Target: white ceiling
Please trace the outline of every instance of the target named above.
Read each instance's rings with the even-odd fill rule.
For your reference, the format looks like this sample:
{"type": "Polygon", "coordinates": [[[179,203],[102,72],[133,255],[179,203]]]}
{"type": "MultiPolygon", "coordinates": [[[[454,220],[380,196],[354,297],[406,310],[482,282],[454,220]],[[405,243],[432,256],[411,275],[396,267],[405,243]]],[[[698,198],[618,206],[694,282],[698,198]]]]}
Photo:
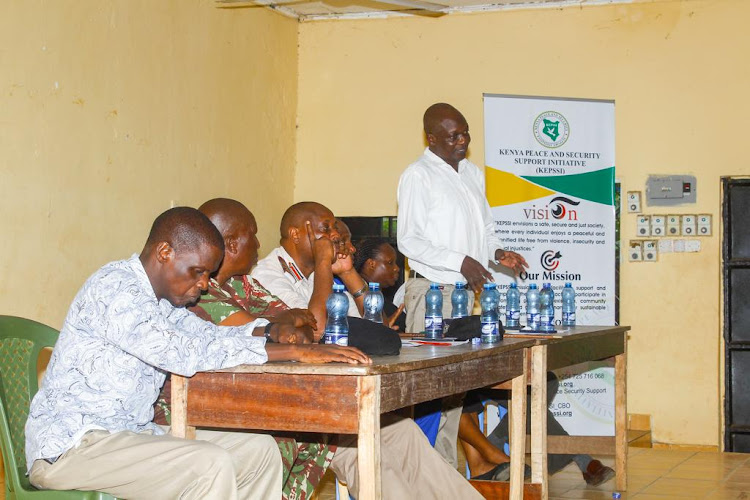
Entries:
{"type": "Polygon", "coordinates": [[[512,9],[595,5],[615,3],[631,3],[633,0],[376,0],[217,0],[217,6],[221,8],[270,8],[281,14],[304,21],[331,19],[342,19],[412,15],[436,17],[452,13],[461,12],[512,9]]]}

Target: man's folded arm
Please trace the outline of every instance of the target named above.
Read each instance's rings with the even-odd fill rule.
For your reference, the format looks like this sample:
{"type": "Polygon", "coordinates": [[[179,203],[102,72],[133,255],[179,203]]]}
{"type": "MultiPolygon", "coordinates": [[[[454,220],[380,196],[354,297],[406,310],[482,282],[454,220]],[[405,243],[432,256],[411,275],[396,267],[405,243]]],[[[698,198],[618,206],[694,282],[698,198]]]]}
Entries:
{"type": "Polygon", "coordinates": [[[132,307],[122,307],[122,303],[110,305],[104,315],[105,324],[103,330],[108,340],[130,354],[153,366],[182,376],[191,376],[197,372],[230,367],[242,364],[260,364],[267,361],[264,337],[252,337],[252,329],[267,324],[266,319],[259,319],[240,327],[217,326],[202,319],[184,309],[174,309],[166,315],[157,301],[150,300],[142,303],[131,303],[132,307]]]}

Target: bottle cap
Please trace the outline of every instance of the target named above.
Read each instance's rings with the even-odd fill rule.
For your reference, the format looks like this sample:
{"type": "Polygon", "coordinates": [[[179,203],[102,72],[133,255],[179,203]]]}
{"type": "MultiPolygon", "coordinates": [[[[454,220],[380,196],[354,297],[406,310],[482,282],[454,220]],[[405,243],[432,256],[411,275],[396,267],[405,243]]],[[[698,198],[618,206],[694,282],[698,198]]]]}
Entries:
{"type": "Polygon", "coordinates": [[[572,283],[568,282],[566,282],[564,286],[567,287],[572,287],[572,283]]]}
{"type": "Polygon", "coordinates": [[[513,283],[510,283],[509,287],[512,288],[517,288],[517,284],[515,282],[511,282],[513,283]]]}
{"type": "Polygon", "coordinates": [[[612,498],[616,500],[621,498],[621,493],[617,492],[613,492],[612,494],[612,498]]]}
{"type": "Polygon", "coordinates": [[[496,286],[496,284],[494,283],[484,283],[483,288],[486,290],[494,289],[496,286]]]}
{"type": "Polygon", "coordinates": [[[334,283],[333,286],[333,291],[336,292],[342,292],[345,290],[345,286],[342,284],[334,283]]]}
{"type": "Polygon", "coordinates": [[[439,289],[440,285],[437,283],[432,282],[431,284],[430,282],[430,289],[436,290],[439,289]]]}
{"type": "Polygon", "coordinates": [[[537,285],[535,283],[531,283],[529,286],[530,289],[537,289],[537,285]]]}
{"type": "Polygon", "coordinates": [[[471,339],[472,346],[473,345],[480,345],[481,343],[481,338],[477,337],[475,337],[471,339]]]}
{"type": "Polygon", "coordinates": [[[549,283],[544,283],[543,286],[543,288],[550,288],[551,286],[551,284],[549,283]]]}
{"type": "Polygon", "coordinates": [[[464,289],[466,286],[466,282],[456,282],[455,285],[457,289],[464,289]]]}
{"type": "Polygon", "coordinates": [[[369,289],[372,291],[378,291],[380,286],[379,283],[375,282],[369,282],[369,289]]]}

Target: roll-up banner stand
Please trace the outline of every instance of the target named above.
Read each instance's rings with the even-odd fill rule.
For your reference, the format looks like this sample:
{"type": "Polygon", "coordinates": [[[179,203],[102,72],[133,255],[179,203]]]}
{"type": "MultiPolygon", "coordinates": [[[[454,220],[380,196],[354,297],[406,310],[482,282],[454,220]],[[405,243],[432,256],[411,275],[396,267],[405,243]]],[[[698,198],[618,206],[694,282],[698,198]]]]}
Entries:
{"type": "MultiPolygon", "coordinates": [[[[576,289],[577,325],[615,325],[615,211],[614,202],[615,156],[614,101],[581,99],[484,94],[486,190],[495,221],[495,230],[507,249],[523,254],[530,268],[518,278],[503,268],[491,268],[501,294],[503,313],[507,287],[515,279],[522,294],[521,324],[525,324],[525,293],[530,283],[551,283],[555,293],[555,327],[561,330],[561,290],[567,281],[576,289]]],[[[550,408],[558,421],[570,435],[614,436],[614,372],[612,362],[591,362],[555,371],[561,381],[550,408]]]]}

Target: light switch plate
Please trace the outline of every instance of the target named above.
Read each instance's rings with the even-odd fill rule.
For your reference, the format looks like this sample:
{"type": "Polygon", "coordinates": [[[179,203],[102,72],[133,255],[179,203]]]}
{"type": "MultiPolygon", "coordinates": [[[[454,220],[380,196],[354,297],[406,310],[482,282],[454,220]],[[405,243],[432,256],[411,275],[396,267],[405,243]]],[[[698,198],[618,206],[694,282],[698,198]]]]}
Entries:
{"type": "Polygon", "coordinates": [[[650,236],[651,232],[650,224],[651,218],[647,215],[639,215],[636,219],[636,235],[640,237],[646,236],[650,236]]]}
{"type": "Polygon", "coordinates": [[[641,241],[630,240],[629,244],[628,253],[628,257],[629,261],[642,261],[642,245],[641,241]]]}
{"type": "Polygon", "coordinates": [[[674,253],[674,240],[666,238],[668,239],[662,239],[658,240],[658,253],[662,254],[669,253],[674,253]]]}
{"type": "Polygon", "coordinates": [[[641,213],[641,199],[642,199],[640,191],[627,191],[627,212],[632,213],[641,213]]]}
{"type": "Polygon", "coordinates": [[[697,231],[696,224],[696,215],[684,215],[681,217],[682,235],[685,236],[695,236],[697,231]]]}
{"type": "Polygon", "coordinates": [[[710,236],[712,233],[712,216],[709,214],[699,214],[697,217],[697,236],[710,236]]]}
{"type": "Polygon", "coordinates": [[[685,252],[693,253],[694,252],[700,252],[701,248],[701,241],[699,240],[686,240],[685,245],[685,252]]]}
{"type": "Polygon", "coordinates": [[[666,221],[666,217],[662,215],[652,215],[651,218],[651,236],[657,236],[661,237],[666,235],[666,227],[665,225],[666,221]]]}
{"type": "Polygon", "coordinates": [[[642,252],[643,260],[646,261],[654,262],[658,260],[658,256],[657,243],[655,240],[644,240],[643,243],[643,250],[642,252]]]}
{"type": "Polygon", "coordinates": [[[680,235],[680,223],[681,217],[678,215],[668,215],[666,218],[666,236],[676,237],[680,235]]]}

